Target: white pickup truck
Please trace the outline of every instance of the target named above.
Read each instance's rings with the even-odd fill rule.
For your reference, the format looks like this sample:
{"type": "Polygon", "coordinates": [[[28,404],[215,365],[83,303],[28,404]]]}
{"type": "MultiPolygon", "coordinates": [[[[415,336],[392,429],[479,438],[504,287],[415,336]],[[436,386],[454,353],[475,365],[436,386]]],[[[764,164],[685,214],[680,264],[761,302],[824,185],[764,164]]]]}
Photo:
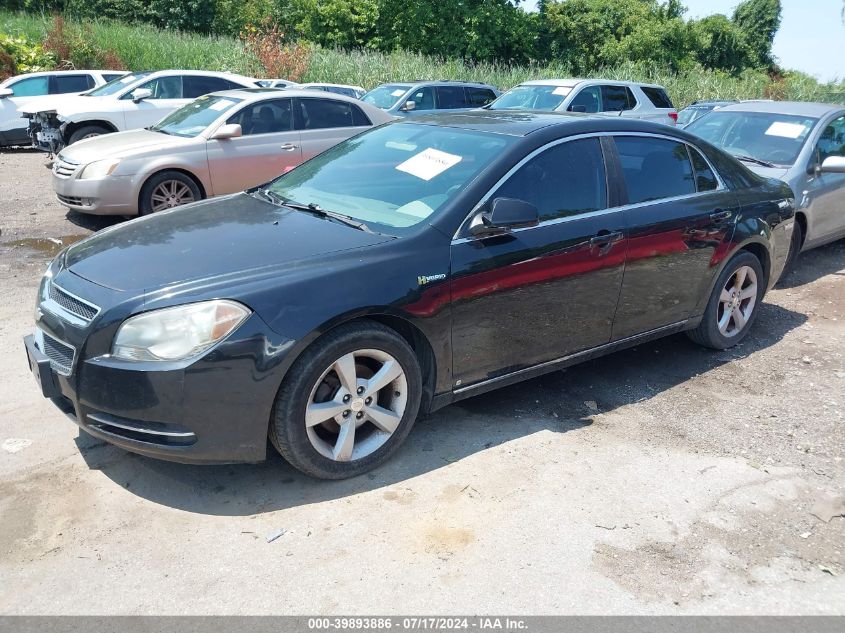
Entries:
{"type": "Polygon", "coordinates": [[[229,73],[206,71],[166,70],[162,71],[132,73],[80,95],[46,98],[20,108],[21,115],[29,119],[28,131],[33,147],[55,154],[64,147],[82,139],[114,132],[148,127],[197,97],[221,90],[258,87],[256,79],[229,73]]]}

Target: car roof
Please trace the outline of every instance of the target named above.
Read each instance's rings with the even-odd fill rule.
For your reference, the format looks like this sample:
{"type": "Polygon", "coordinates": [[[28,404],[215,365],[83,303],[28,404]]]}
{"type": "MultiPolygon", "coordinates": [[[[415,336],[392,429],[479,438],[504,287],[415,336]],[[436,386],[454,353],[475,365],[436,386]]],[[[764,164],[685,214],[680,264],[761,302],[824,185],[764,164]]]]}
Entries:
{"type": "Polygon", "coordinates": [[[28,77],[59,75],[92,73],[123,74],[123,75],[130,74],[130,71],[120,70],[81,69],[75,70],[58,70],[42,71],[18,74],[7,78],[4,82],[15,78],[15,80],[28,77]]]}
{"type": "Polygon", "coordinates": [[[845,109],[845,104],[831,104],[812,102],[780,101],[748,101],[733,104],[720,108],[720,111],[740,111],[816,117],[816,118],[845,109]]]}
{"type": "Polygon", "coordinates": [[[604,131],[635,131],[665,133],[674,132],[676,128],[657,123],[642,120],[581,113],[520,110],[478,110],[448,113],[429,114],[401,120],[396,124],[410,124],[417,123],[444,126],[476,131],[524,137],[539,130],[555,126],[573,126],[573,133],[584,133],[604,131]]]}
{"type": "Polygon", "coordinates": [[[253,84],[258,80],[254,78],[234,73],[219,71],[211,71],[191,69],[162,69],[156,70],[138,71],[126,74],[138,74],[147,73],[148,75],[173,74],[207,76],[211,76],[248,82],[253,84]]]}
{"type": "Polygon", "coordinates": [[[656,84],[652,84],[643,82],[631,81],[614,80],[598,78],[555,78],[551,79],[531,80],[519,83],[519,85],[555,86],[560,87],[574,87],[582,83],[628,86],[635,86],[657,88],[666,90],[663,86],[656,84]]]}
{"type": "Polygon", "coordinates": [[[245,101],[252,101],[256,102],[271,98],[288,98],[295,97],[329,99],[354,103],[360,107],[363,105],[371,108],[375,108],[357,99],[336,93],[314,91],[309,89],[291,88],[284,89],[268,87],[256,87],[254,88],[244,88],[221,91],[216,91],[208,94],[216,96],[226,96],[241,99],[245,101]]]}
{"type": "Polygon", "coordinates": [[[694,108],[698,106],[719,106],[731,104],[738,103],[737,101],[733,100],[721,100],[715,99],[713,100],[704,100],[696,101],[687,106],[687,108],[694,108]]]}
{"type": "Polygon", "coordinates": [[[466,86],[490,88],[495,88],[492,85],[481,82],[454,80],[413,80],[409,81],[397,81],[387,82],[379,85],[408,85],[412,87],[423,85],[449,85],[466,86]]]}
{"type": "Polygon", "coordinates": [[[349,88],[359,90],[364,88],[359,86],[347,84],[342,84],[323,82],[308,82],[310,83],[299,84],[297,85],[306,86],[322,86],[344,88],[349,88]]]}

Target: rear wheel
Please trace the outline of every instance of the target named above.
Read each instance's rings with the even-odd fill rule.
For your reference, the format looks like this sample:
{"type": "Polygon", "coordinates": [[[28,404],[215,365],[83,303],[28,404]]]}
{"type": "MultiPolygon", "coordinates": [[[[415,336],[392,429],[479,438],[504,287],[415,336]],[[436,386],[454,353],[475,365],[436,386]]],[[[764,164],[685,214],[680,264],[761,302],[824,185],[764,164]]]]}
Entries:
{"type": "Polygon", "coordinates": [[[731,260],[720,275],[709,300],[702,321],[696,329],[687,333],[693,341],[704,346],[716,349],[725,349],[736,345],[747,335],[756,316],[764,291],[765,283],[763,270],[758,258],[749,252],[741,252],[731,260]]]}
{"type": "Polygon", "coordinates": [[[68,145],[78,142],[78,141],[97,136],[110,133],[110,130],[102,126],[96,125],[87,125],[79,128],[71,134],[68,140],[68,145]]]}
{"type": "Polygon", "coordinates": [[[201,192],[197,184],[190,177],[183,173],[175,171],[165,171],[151,177],[143,186],[140,196],[139,214],[144,215],[173,208],[202,199],[201,192]]]}
{"type": "Polygon", "coordinates": [[[422,385],[420,368],[415,354],[406,341],[392,330],[376,322],[362,322],[338,327],[307,349],[291,368],[277,396],[269,431],[270,440],[284,458],[296,468],[311,476],[324,479],[341,479],[355,476],[371,470],[389,458],[409,434],[419,409],[422,385]]]}

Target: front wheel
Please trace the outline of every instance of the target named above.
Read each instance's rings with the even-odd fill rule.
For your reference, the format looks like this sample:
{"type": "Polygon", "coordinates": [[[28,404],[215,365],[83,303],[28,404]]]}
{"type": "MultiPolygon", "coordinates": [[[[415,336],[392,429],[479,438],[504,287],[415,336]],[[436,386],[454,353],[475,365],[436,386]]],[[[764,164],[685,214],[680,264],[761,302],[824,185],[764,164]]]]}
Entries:
{"type": "Polygon", "coordinates": [[[202,199],[201,191],[194,180],[182,172],[174,171],[165,171],[152,176],[144,185],[140,193],[139,215],[145,215],[169,209],[202,199]]]}
{"type": "Polygon", "coordinates": [[[763,296],[765,283],[763,270],[758,258],[749,252],[741,252],[732,259],[720,274],[707,305],[705,313],[699,326],[687,334],[697,344],[716,349],[726,349],[736,345],[747,335],[756,316],[763,296]]]}
{"type": "Polygon", "coordinates": [[[277,396],[269,430],[270,440],[284,458],[302,472],[320,479],[341,479],[355,476],[371,470],[389,458],[409,434],[419,409],[422,389],[421,371],[415,354],[406,341],[392,330],[378,323],[368,321],[340,326],[319,340],[293,364],[277,396]]]}
{"type": "Polygon", "coordinates": [[[82,140],[95,137],[101,135],[110,133],[110,130],[100,125],[87,125],[79,128],[71,134],[68,140],[68,146],[82,140]]]}

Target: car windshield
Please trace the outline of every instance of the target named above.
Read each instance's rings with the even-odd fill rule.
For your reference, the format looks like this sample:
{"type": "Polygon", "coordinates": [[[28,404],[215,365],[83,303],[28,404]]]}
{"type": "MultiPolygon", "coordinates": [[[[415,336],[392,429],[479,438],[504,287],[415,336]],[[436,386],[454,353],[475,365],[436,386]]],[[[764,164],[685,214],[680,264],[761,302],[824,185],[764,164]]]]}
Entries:
{"type": "Polygon", "coordinates": [[[190,103],[175,111],[154,125],[150,129],[157,132],[185,137],[195,137],[201,133],[213,122],[243,100],[234,98],[215,95],[206,95],[196,99],[190,103]]]}
{"type": "Polygon", "coordinates": [[[750,157],[757,160],[787,166],[794,163],[805,141],[818,119],[811,117],[760,112],[714,110],[693,122],[686,130],[698,135],[707,141],[738,157],[750,157]]]}
{"type": "Polygon", "coordinates": [[[362,97],[362,101],[369,103],[382,109],[389,109],[395,105],[398,101],[411,87],[410,85],[387,84],[378,87],[367,93],[362,97]]]}
{"type": "Polygon", "coordinates": [[[539,85],[521,85],[513,88],[501,96],[487,107],[492,110],[509,109],[520,109],[552,111],[559,107],[573,88],[569,86],[539,85]]]}
{"type": "Polygon", "coordinates": [[[85,93],[84,96],[105,96],[117,93],[131,84],[148,76],[152,72],[142,72],[129,74],[111,81],[85,93]]]}
{"type": "Polygon", "coordinates": [[[688,125],[701,117],[715,108],[712,106],[691,106],[679,111],[677,119],[677,125],[682,126],[688,125]]]}
{"type": "Polygon", "coordinates": [[[270,185],[269,189],[284,200],[345,215],[362,222],[374,230],[396,235],[409,232],[412,227],[431,218],[463,189],[515,139],[510,136],[419,124],[400,123],[383,126],[345,141],[285,174],[270,185]]]}

